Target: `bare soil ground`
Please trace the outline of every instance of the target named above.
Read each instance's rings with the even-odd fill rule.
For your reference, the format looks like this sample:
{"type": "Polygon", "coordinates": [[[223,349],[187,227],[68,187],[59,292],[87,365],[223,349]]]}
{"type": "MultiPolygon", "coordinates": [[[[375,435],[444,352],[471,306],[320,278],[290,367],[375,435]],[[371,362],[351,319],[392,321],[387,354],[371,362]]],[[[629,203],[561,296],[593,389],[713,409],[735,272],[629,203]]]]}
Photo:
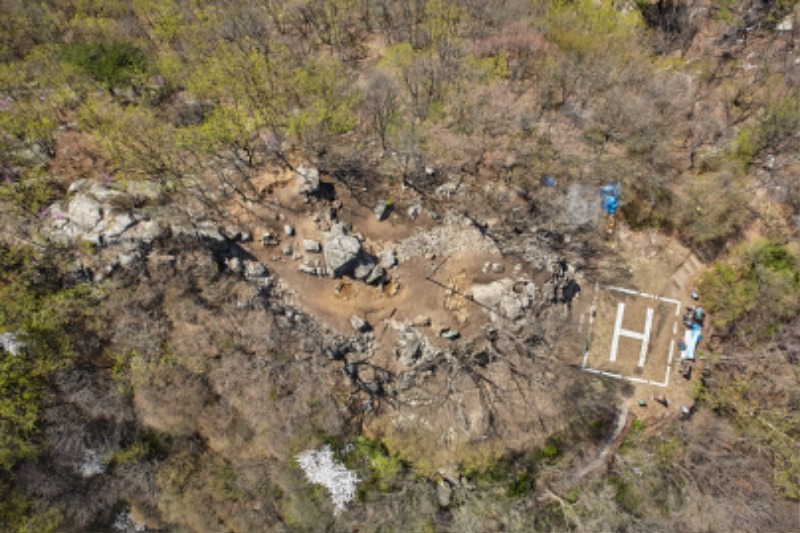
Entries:
{"type": "Polygon", "coordinates": [[[294,304],[316,317],[330,329],[344,335],[352,335],[351,316],[358,315],[366,319],[375,331],[376,355],[391,369],[397,332],[392,324],[407,322],[429,322],[426,336],[434,348],[444,347],[448,341],[439,337],[438,332],[446,328],[456,329],[467,337],[479,331],[490,321],[490,312],[465,296],[472,283],[487,283],[509,277],[542,278],[538,271],[516,259],[503,257],[493,243],[472,226],[452,228],[430,217],[425,210],[413,221],[406,212],[408,206],[420,203],[411,191],[401,189],[389,191],[350,190],[342,185],[323,181],[324,194],[337,209],[336,219],[351,227],[353,233],[363,236],[363,247],[375,255],[387,248],[396,248],[401,262],[389,271],[390,281],[382,286],[371,286],[349,278],[336,279],[312,276],[297,270],[301,263],[324,262],[322,254],[303,252],[303,241],[307,239],[322,241],[327,203],[298,194],[292,172],[271,172],[253,181],[257,189],[266,193],[267,202],[249,202],[236,199],[223,209],[240,225],[253,229],[254,241],[243,245],[245,249],[275,273],[294,304]],[[373,211],[375,198],[391,198],[397,207],[386,220],[378,221],[373,211]],[[259,239],[266,230],[281,238],[280,245],[265,248],[259,239]],[[291,225],[296,232],[293,236],[284,235],[283,225],[291,225]],[[293,256],[283,255],[282,250],[286,244],[293,246],[293,256]],[[484,272],[484,265],[494,262],[496,271],[484,272]]]}
{"type": "MultiPolygon", "coordinates": [[[[325,182],[322,189],[328,201],[337,207],[336,218],[363,236],[363,247],[375,254],[389,247],[399,250],[400,264],[390,271],[390,282],[376,288],[354,280],[311,276],[297,269],[302,262],[324,261],[321,254],[303,253],[303,239],[321,240],[329,203],[298,194],[293,173],[271,171],[253,181],[255,188],[265,194],[266,202],[233,201],[223,209],[235,217],[235,222],[253,230],[254,241],[243,246],[274,273],[295,305],[314,316],[336,333],[352,335],[351,316],[362,316],[374,327],[374,362],[387,368],[401,370],[394,352],[398,339],[397,324],[423,321],[422,331],[433,349],[445,348],[448,342],[437,334],[446,327],[455,329],[468,339],[481,331],[491,321],[491,312],[465,296],[472,284],[485,284],[505,278],[535,280],[538,289],[548,274],[517,258],[506,257],[471,225],[447,226],[441,219],[435,220],[425,210],[413,221],[406,212],[408,206],[420,203],[414,192],[398,187],[382,189],[349,189],[338,183],[325,182]],[[391,198],[396,206],[387,220],[377,221],[372,209],[376,199],[391,198]],[[265,248],[259,240],[264,230],[280,236],[279,246],[265,248]],[[287,244],[293,245],[294,256],[285,256],[281,250],[287,244]],[[284,235],[283,226],[287,224],[296,228],[293,236],[284,235]],[[498,264],[497,271],[486,272],[484,266],[490,262],[498,264]]],[[[677,343],[683,331],[673,303],[601,290],[597,300],[587,366],[647,381],[647,383],[630,382],[628,405],[634,415],[647,418],[675,415],[681,405],[691,405],[691,383],[679,375],[680,360],[677,343]],[[654,310],[651,340],[644,367],[637,367],[641,342],[625,337],[620,338],[617,363],[607,360],[619,301],[626,303],[622,328],[635,332],[643,329],[648,306],[654,310]],[[667,388],[649,383],[665,381],[670,344],[674,343],[667,388]],[[670,403],[666,409],[655,403],[652,398],[664,395],[670,403]],[[646,400],[647,407],[638,406],[638,400],[646,400]]],[[[692,303],[689,294],[703,265],[676,240],[654,232],[634,233],[621,223],[612,244],[631,268],[629,288],[682,301],[681,308],[692,303]]],[[[555,312],[576,326],[566,328],[578,337],[585,334],[589,311],[594,295],[589,280],[581,280],[583,290],[571,307],[555,312]]],[[[580,367],[583,355],[579,342],[569,343],[574,354],[564,354],[580,367]]],[[[695,369],[693,379],[698,379],[700,368],[695,369]]]]}

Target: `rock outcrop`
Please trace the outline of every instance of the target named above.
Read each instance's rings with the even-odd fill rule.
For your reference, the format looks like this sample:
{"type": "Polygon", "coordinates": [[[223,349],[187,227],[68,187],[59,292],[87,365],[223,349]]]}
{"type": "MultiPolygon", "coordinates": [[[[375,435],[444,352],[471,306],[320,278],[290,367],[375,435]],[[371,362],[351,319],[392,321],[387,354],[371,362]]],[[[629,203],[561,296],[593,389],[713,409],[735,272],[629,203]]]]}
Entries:
{"type": "Polygon", "coordinates": [[[330,276],[336,278],[352,274],[358,264],[360,255],[362,250],[361,243],[357,238],[349,234],[348,230],[341,224],[334,224],[329,232],[324,233],[324,243],[323,252],[330,276]]]}
{"type": "Polygon", "coordinates": [[[318,169],[314,168],[298,167],[295,172],[297,181],[297,194],[311,195],[315,194],[319,191],[320,183],[320,174],[318,169]]]}

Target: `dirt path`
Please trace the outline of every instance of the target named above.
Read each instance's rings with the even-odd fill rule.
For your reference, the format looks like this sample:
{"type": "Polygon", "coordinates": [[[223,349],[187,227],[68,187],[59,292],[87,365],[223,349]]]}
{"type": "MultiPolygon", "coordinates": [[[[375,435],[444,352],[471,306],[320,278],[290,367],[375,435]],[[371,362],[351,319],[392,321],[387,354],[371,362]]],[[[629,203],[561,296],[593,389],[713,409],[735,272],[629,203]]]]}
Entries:
{"type": "Polygon", "coordinates": [[[564,475],[561,480],[543,489],[541,494],[536,498],[540,503],[562,499],[559,495],[567,492],[581,481],[586,476],[607,468],[612,456],[620,446],[630,426],[629,408],[627,403],[622,403],[618,408],[613,430],[593,460],[578,465],[564,475]]]}

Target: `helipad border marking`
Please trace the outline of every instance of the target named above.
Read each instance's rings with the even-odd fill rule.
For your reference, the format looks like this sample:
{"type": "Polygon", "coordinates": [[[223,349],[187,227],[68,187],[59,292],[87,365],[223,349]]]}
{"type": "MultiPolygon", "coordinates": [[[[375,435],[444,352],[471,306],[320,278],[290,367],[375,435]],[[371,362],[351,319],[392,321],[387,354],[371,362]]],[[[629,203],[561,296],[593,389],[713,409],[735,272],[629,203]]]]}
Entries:
{"type": "Polygon", "coordinates": [[[591,336],[595,313],[597,299],[599,294],[599,283],[596,282],[594,288],[594,296],[591,304],[589,310],[589,321],[583,359],[582,368],[586,369],[588,362],[588,355],[589,345],[591,341],[591,336]]]}
{"type": "Polygon", "coordinates": [[[607,289],[628,294],[640,296],[647,298],[654,299],[678,305],[678,311],[680,310],[681,302],[677,300],[670,298],[665,297],[625,288],[614,286],[605,286],[602,288],[607,288],[607,289]]]}
{"type": "MultiPolygon", "coordinates": [[[[679,300],[615,286],[602,286],[595,282],[595,294],[590,309],[589,324],[586,344],[583,356],[582,370],[592,373],[618,379],[664,387],[669,386],[669,376],[674,352],[675,338],[677,330],[677,321],[673,325],[673,336],[670,340],[670,344],[664,382],[659,382],[631,376],[626,376],[616,373],[601,370],[588,367],[588,359],[589,345],[591,341],[591,333],[599,291],[602,288],[626,294],[657,300],[676,305],[675,317],[679,316],[682,304],[679,300]]],[[[624,313],[624,303],[620,302],[618,306],[618,311],[615,323],[614,336],[612,340],[612,349],[611,353],[614,357],[609,360],[615,361],[616,353],[615,346],[618,342],[619,333],[623,331],[621,327],[621,317],[620,306],[624,313]]],[[[650,333],[649,326],[646,332],[650,333]]],[[[642,358],[640,352],[640,363],[642,358]]]]}

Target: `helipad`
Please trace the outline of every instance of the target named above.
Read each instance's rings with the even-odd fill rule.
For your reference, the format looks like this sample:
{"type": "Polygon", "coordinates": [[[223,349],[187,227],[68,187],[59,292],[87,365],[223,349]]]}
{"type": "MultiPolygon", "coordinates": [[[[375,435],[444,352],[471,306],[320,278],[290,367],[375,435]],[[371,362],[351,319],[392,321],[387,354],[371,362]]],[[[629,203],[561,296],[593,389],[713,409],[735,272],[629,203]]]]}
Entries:
{"type": "Polygon", "coordinates": [[[678,321],[681,309],[681,301],[625,288],[596,284],[593,301],[584,324],[588,324],[586,341],[581,367],[586,371],[628,381],[665,387],[669,385],[671,367],[679,335],[678,321]]]}

